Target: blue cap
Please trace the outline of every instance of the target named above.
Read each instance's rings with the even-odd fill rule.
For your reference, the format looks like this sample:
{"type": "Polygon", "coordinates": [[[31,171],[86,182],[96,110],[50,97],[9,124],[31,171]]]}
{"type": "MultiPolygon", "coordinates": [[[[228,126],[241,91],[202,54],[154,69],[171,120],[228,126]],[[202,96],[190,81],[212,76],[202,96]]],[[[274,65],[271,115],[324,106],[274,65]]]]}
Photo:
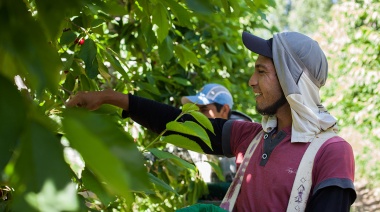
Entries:
{"type": "Polygon", "coordinates": [[[228,104],[231,110],[233,105],[233,101],[232,96],[228,89],[223,86],[219,84],[211,83],[212,84],[207,84],[203,87],[201,89],[196,95],[192,96],[186,96],[182,97],[181,101],[182,103],[183,104],[191,102],[200,105],[205,105],[215,103],[222,104],[220,105],[228,104]]]}

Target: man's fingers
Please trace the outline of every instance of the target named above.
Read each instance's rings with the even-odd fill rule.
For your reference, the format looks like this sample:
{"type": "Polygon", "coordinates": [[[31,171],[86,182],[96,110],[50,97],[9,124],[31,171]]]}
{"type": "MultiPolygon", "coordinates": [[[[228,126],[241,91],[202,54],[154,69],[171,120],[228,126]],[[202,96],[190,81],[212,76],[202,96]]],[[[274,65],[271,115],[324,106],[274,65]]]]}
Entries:
{"type": "Polygon", "coordinates": [[[77,106],[81,107],[82,106],[81,102],[80,102],[78,97],[77,96],[73,96],[75,97],[70,98],[70,100],[65,104],[67,108],[69,108],[77,106]]]}

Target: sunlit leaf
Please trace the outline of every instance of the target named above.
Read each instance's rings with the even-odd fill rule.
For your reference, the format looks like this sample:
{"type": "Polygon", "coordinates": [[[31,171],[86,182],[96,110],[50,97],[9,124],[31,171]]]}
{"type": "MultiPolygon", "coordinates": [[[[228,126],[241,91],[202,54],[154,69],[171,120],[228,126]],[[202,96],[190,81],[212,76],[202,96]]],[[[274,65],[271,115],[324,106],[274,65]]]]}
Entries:
{"type": "Polygon", "coordinates": [[[37,193],[32,192],[28,193],[25,197],[26,201],[35,209],[37,209],[40,211],[74,211],[78,210],[79,206],[78,201],[76,194],[77,190],[76,189],[76,185],[72,183],[71,184],[67,184],[65,188],[58,190],[54,184],[54,179],[47,179],[41,189],[41,191],[37,193]]]}
{"type": "Polygon", "coordinates": [[[196,104],[192,103],[185,103],[182,108],[182,111],[185,113],[190,113],[192,111],[198,111],[199,109],[199,108],[196,104]]]}
{"type": "Polygon", "coordinates": [[[160,43],[165,39],[168,34],[169,28],[169,23],[167,11],[165,7],[160,3],[159,3],[157,4],[156,4],[155,8],[152,12],[152,23],[156,25],[157,25],[158,29],[157,30],[157,36],[158,40],[160,43]]]}
{"type": "Polygon", "coordinates": [[[164,142],[172,144],[178,147],[193,151],[200,153],[203,153],[203,151],[199,145],[197,143],[190,139],[186,137],[180,135],[172,134],[174,135],[169,135],[162,138],[162,142],[164,142]]]}
{"type": "Polygon", "coordinates": [[[210,121],[205,115],[198,111],[190,111],[190,114],[204,127],[209,130],[213,133],[214,133],[214,130],[212,125],[210,121]]]}
{"type": "Polygon", "coordinates": [[[173,121],[168,123],[167,124],[166,126],[167,130],[181,133],[198,137],[199,138],[206,144],[211,148],[212,148],[211,145],[207,132],[201,126],[194,122],[190,121],[183,122],[177,122],[173,121]]]}

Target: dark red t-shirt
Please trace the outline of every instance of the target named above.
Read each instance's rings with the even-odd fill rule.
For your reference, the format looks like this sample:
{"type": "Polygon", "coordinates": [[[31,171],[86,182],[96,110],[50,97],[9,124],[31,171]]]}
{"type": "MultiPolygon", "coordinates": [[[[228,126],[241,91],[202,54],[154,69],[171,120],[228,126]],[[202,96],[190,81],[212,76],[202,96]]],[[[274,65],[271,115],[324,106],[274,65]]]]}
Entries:
{"type": "MultiPolygon", "coordinates": [[[[235,204],[235,211],[286,211],[292,187],[299,164],[305,151],[310,143],[291,143],[291,126],[277,133],[277,136],[282,138],[274,148],[264,165],[260,163],[262,159],[264,138],[261,140],[251,158],[248,166],[246,170],[240,193],[235,204]]],[[[354,189],[353,183],[354,179],[354,161],[352,147],[341,137],[335,136],[324,143],[316,154],[312,174],[312,185],[310,195],[314,194],[320,189],[330,186],[338,186],[342,188],[350,188],[354,189]]],[[[257,123],[234,121],[228,121],[223,128],[223,149],[226,154],[230,154],[236,156],[236,161],[238,165],[242,162],[246,150],[253,138],[262,130],[262,126],[257,123]]]]}

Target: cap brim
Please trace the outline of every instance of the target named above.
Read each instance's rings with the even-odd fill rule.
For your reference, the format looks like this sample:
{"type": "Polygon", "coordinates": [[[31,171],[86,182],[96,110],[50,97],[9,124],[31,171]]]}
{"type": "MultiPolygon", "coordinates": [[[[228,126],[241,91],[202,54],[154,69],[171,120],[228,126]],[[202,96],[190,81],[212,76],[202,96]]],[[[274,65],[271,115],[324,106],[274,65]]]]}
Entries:
{"type": "Polygon", "coordinates": [[[266,40],[251,34],[247,32],[243,32],[242,37],[243,42],[246,48],[250,49],[249,50],[258,54],[261,55],[271,58],[273,58],[272,52],[272,48],[269,40],[266,40]]]}

